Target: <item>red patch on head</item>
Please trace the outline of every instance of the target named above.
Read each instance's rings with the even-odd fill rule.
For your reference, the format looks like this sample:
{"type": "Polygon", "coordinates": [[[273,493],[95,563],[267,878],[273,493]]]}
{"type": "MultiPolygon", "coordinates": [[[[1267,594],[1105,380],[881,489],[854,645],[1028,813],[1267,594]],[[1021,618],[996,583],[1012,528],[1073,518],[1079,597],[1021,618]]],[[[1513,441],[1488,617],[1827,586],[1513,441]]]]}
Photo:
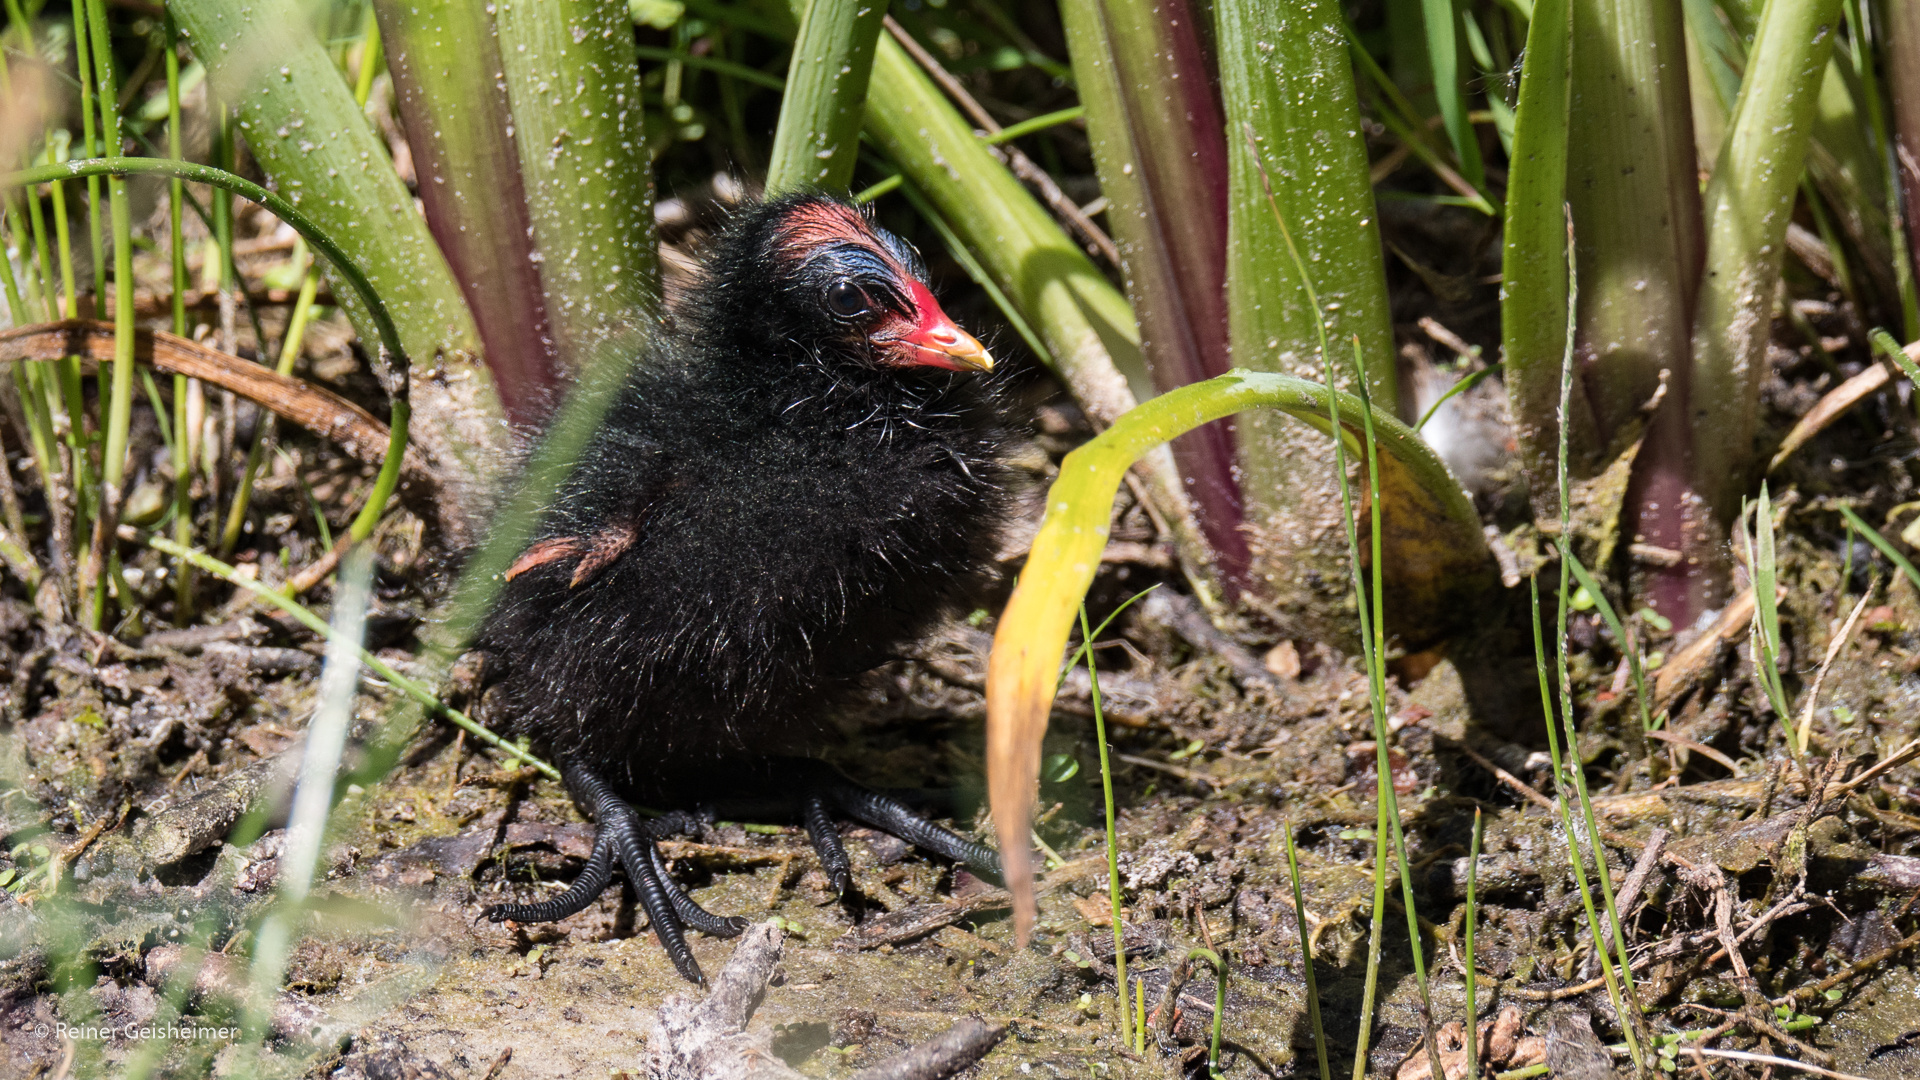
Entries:
{"type": "Polygon", "coordinates": [[[827,242],[844,241],[873,245],[874,239],[868,222],[858,210],[832,202],[810,201],[797,204],[781,221],[779,229],[784,244],[795,250],[809,250],[827,242]]]}

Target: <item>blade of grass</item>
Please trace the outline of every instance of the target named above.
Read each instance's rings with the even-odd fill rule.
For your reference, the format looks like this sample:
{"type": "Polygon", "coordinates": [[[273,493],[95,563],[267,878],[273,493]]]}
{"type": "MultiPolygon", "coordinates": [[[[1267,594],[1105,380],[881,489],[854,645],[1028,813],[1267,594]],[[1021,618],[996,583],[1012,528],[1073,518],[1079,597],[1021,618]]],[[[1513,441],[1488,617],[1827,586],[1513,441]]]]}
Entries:
{"type": "Polygon", "coordinates": [[[1483,820],[1481,810],[1476,806],[1469,855],[1464,937],[1465,963],[1464,975],[1466,1054],[1466,1080],[1478,1080],[1479,1070],[1478,1052],[1477,977],[1475,943],[1478,914],[1477,890],[1478,864],[1483,834],[1483,820]]]}
{"type": "MultiPolygon", "coordinates": [[[[1361,413],[1369,498],[1370,550],[1370,588],[1362,590],[1355,520],[1336,435],[1336,475],[1340,483],[1353,577],[1369,674],[1371,711],[1373,720],[1379,824],[1376,828],[1376,899],[1382,884],[1382,837],[1390,831],[1400,881],[1414,973],[1421,1000],[1424,1042],[1433,1080],[1443,1080],[1445,1072],[1434,1033],[1435,1022],[1412,877],[1393,780],[1389,746],[1390,732],[1386,715],[1385,659],[1386,650],[1381,508],[1377,444],[1372,425],[1373,409],[1368,399],[1364,353],[1357,335],[1353,340],[1356,383],[1365,410],[1361,413]],[[1367,616],[1367,599],[1371,598],[1372,614],[1367,616]]],[[[1289,238],[1289,246],[1304,280],[1309,276],[1289,238]]],[[[1384,910],[1377,898],[1373,917],[1376,927],[1381,922],[1384,910]]],[[[1329,396],[1330,413],[1338,407],[1329,396]]],[[[1330,417],[1338,428],[1336,411],[1330,417]]]]}
{"type": "MultiPolygon", "coordinates": [[[[188,414],[189,378],[178,374],[173,379],[173,426],[177,436],[171,445],[174,482],[172,494],[173,538],[182,545],[193,543],[192,462],[188,414]]],[[[189,283],[183,228],[184,180],[170,177],[168,184],[169,248],[172,274],[171,297],[172,333],[184,337],[188,334],[185,296],[189,283]]],[[[163,24],[166,41],[165,69],[167,84],[168,156],[183,161],[178,28],[171,12],[166,13],[163,24]]],[[[190,564],[176,559],[174,570],[174,624],[184,626],[193,614],[194,578],[190,564]]]]}
{"type": "Polygon", "coordinates": [[[1643,667],[1637,645],[1628,628],[1618,616],[1599,583],[1576,557],[1568,564],[1578,582],[1588,592],[1627,660],[1643,731],[1652,731],[1656,725],[1650,711],[1649,698],[1646,692],[1643,667]]]}
{"type": "MultiPolygon", "coordinates": [[[[1111,928],[1115,950],[1115,973],[1121,1046],[1132,1048],[1133,1042],[1122,916],[1123,898],[1118,868],[1117,826],[1109,751],[1097,678],[1097,669],[1091,650],[1095,637],[1083,602],[1079,614],[1090,681],[1090,701],[1094,719],[1104,803],[1105,849],[1107,857],[1111,928]]],[[[1004,847],[1003,852],[1018,850],[1004,847]]]]}
{"type": "MultiPolygon", "coordinates": [[[[232,550],[238,540],[247,516],[256,476],[267,446],[274,436],[275,416],[269,412],[258,422],[220,540],[219,551],[223,556],[232,550]]],[[[312,314],[319,281],[317,269],[309,267],[305,274],[283,338],[276,371],[280,376],[290,376],[303,347],[308,322],[312,314]]]]}
{"type": "MultiPolygon", "coordinates": [[[[1554,780],[1554,801],[1561,820],[1561,830],[1566,840],[1568,859],[1612,1003],[1618,1016],[1625,1017],[1619,976],[1612,957],[1604,946],[1599,918],[1594,904],[1582,853],[1566,793],[1567,761],[1570,756],[1574,770],[1581,768],[1576,743],[1569,745],[1566,756],[1561,749],[1562,728],[1556,717],[1542,629],[1537,578],[1529,577],[1529,583],[1538,680],[1548,735],[1554,780]]],[[[1598,846],[1598,834],[1593,832],[1588,838],[1595,848],[1597,862],[1605,864],[1604,852],[1598,846]]],[[[1562,709],[1568,704],[1570,694],[1562,687],[1562,709]]],[[[1633,1036],[1629,1027],[1629,1042],[1633,1045],[1633,1036]]],[[[1624,942],[1617,935],[1615,942],[1624,942]]]]}
{"type": "MultiPolygon", "coordinates": [[[[522,747],[499,736],[459,710],[446,706],[423,684],[402,674],[373,654],[363,649],[359,652],[361,663],[423,707],[453,723],[486,744],[535,768],[550,779],[561,779],[558,770],[522,747]]],[[[136,536],[143,542],[162,553],[185,559],[203,571],[254,594],[262,600],[288,614],[318,635],[331,641],[334,635],[332,628],[309,609],[272,587],[240,574],[236,568],[201,551],[176,544],[164,537],[136,530],[136,536]]]]}
{"type": "MultiPolygon", "coordinates": [[[[1641,1048],[1640,1030],[1645,1018],[1633,986],[1626,941],[1618,918],[1609,868],[1585,779],[1575,723],[1572,681],[1568,666],[1571,577],[1573,564],[1568,441],[1563,434],[1558,440],[1556,473],[1559,491],[1559,530],[1557,546],[1561,562],[1558,589],[1556,653],[1560,711],[1569,762],[1564,771],[1550,709],[1547,713],[1556,800],[1559,804],[1578,886],[1616,1015],[1620,1018],[1636,1071],[1644,1074],[1647,1067],[1641,1048]],[[1570,773],[1582,812],[1604,903],[1619,954],[1618,972],[1607,950],[1587,884],[1578,840],[1567,804],[1565,779],[1570,773]],[[1631,1013],[1622,1002],[1632,1003],[1631,1013]]],[[[1564,419],[1571,403],[1578,335],[1577,322],[1579,282],[1571,222],[1569,218],[1566,277],[1568,290],[1560,378],[1560,432],[1568,430],[1564,419]]],[[[1537,663],[1544,679],[1544,654],[1539,643],[1537,586],[1534,596],[1537,663]]]]}
{"type": "Polygon", "coordinates": [[[1879,532],[1867,524],[1852,508],[1841,506],[1839,511],[1850,527],[1864,538],[1893,564],[1914,586],[1916,590],[1920,590],[1920,571],[1879,532]]]}
{"type": "MultiPolygon", "coordinates": [[[[82,121],[82,144],[79,157],[104,156],[119,152],[119,146],[106,146],[96,136],[95,86],[94,79],[95,64],[91,55],[93,39],[89,28],[90,6],[82,0],[71,3],[73,31],[72,43],[76,62],[76,76],[80,94],[80,109],[82,121]]],[[[103,214],[102,186],[98,177],[89,177],[86,184],[88,217],[94,284],[94,317],[103,320],[107,317],[105,284],[107,264],[103,214]]]]}
{"type": "Polygon", "coordinates": [[[766,180],[766,195],[772,197],[798,190],[844,191],[851,182],[858,154],[858,136],[863,123],[874,54],[887,8],[877,0],[810,0],[800,24],[789,67],[766,180]]]}
{"type": "Polygon", "coordinates": [[[1485,186],[1484,172],[1475,131],[1468,117],[1468,107],[1458,30],[1459,17],[1452,0],[1422,0],[1421,7],[1429,62],[1438,103],[1446,130],[1465,179],[1477,189],[1485,186]]]}
{"type": "Polygon", "coordinates": [[[1414,431],[1420,431],[1439,409],[1454,397],[1470,390],[1503,367],[1503,362],[1495,362],[1457,381],[1438,399],[1432,404],[1413,426],[1414,431]]]}
{"type": "Polygon", "coordinates": [[[1197,958],[1207,960],[1215,969],[1216,991],[1208,1059],[1208,1075],[1211,1080],[1220,1080],[1220,1051],[1228,976],[1228,965],[1222,955],[1208,948],[1191,948],[1186,956],[1187,963],[1197,958]]]}
{"type": "Polygon", "coordinates": [[[300,917],[326,837],[336,781],[355,710],[374,565],[372,550],[363,545],[344,556],[318,691],[318,706],[306,732],[289,819],[275,902],[260,928],[251,964],[251,992],[244,1025],[250,1038],[259,1043],[268,1037],[268,1015],[284,977],[296,922],[300,917]]]}
{"type": "MultiPolygon", "coordinates": [[[[1325,387],[1295,377],[1258,372],[1237,372],[1172,392],[1129,412],[1108,430],[1070,454],[1047,497],[1047,512],[1020,580],[998,625],[988,677],[988,762],[994,821],[1006,851],[1023,842],[1039,765],[1039,747],[1058,677],[1058,665],[1078,603],[1092,580],[1108,531],[1112,503],[1128,465],[1151,449],[1196,426],[1253,407],[1277,407],[1305,422],[1327,431],[1325,387]]],[[[1433,451],[1397,419],[1376,412],[1373,426],[1387,456],[1381,457],[1382,489],[1391,493],[1397,522],[1385,562],[1424,565],[1420,572],[1477,580],[1488,557],[1478,515],[1433,451]]],[[[1031,889],[1031,879],[1014,860],[1007,870],[1008,885],[1015,893],[1016,926],[1020,926],[1021,889],[1031,889]]],[[[1357,441],[1362,400],[1342,393],[1339,409],[1349,419],[1346,437],[1357,441]]]]}
{"type": "Polygon", "coordinates": [[[1292,821],[1283,821],[1282,826],[1293,898],[1293,905],[1300,944],[1309,1018],[1312,1029],[1320,1080],[1330,1080],[1332,1076],[1313,958],[1312,939],[1308,929],[1297,855],[1293,838],[1292,821]]]}

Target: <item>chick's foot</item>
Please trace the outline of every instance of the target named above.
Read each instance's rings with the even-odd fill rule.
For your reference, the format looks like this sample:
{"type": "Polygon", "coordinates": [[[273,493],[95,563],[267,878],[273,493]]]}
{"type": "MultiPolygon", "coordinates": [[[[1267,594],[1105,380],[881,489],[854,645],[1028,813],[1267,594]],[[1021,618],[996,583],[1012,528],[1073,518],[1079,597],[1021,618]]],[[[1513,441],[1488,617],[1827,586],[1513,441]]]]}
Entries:
{"type": "Polygon", "coordinates": [[[488,907],[482,914],[492,922],[548,922],[567,918],[593,903],[611,882],[616,862],[636,894],[660,942],[679,973],[693,983],[705,985],[704,976],[684,938],[687,928],[718,937],[737,937],[748,925],[744,918],[716,916],[698,905],[669,874],[655,841],[685,832],[694,824],[685,814],[672,814],[650,821],[644,820],[597,775],[584,767],[570,764],[562,768],[568,786],[580,801],[590,806],[597,825],[595,841],[585,869],[565,892],[549,901],[533,904],[510,904],[488,907]]]}

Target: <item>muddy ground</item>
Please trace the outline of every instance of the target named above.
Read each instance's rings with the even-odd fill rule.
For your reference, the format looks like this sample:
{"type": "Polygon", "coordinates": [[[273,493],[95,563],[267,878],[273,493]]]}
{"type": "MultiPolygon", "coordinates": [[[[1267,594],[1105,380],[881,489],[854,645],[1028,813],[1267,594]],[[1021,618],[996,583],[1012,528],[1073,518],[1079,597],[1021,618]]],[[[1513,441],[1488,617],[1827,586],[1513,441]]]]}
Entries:
{"type": "MultiPolygon", "coordinates": [[[[313,702],[320,649],[312,634],[237,597],[210,625],[117,643],[44,616],[22,597],[0,599],[11,783],[3,800],[12,888],[0,910],[0,1075],[40,1076],[79,1071],[487,1078],[638,1074],[661,1002],[695,990],[677,977],[630,896],[616,890],[564,923],[511,928],[478,918],[486,904],[547,896],[581,869],[592,833],[558,786],[430,720],[415,734],[393,775],[342,800],[311,911],[297,921],[284,991],[248,1000],[249,962],[274,893],[286,780],[313,702]],[[253,1022],[270,1032],[268,1058],[219,1030],[253,1022]],[[130,1026],[198,1027],[173,1040],[126,1036],[130,1026]]],[[[779,1059],[811,1077],[846,1077],[975,1014],[1009,1030],[973,1076],[1202,1074],[1215,995],[1204,965],[1170,1003],[1164,989],[1190,948],[1208,944],[1232,962],[1222,1041],[1227,1075],[1312,1075],[1316,1069],[1284,837],[1295,842],[1333,1068],[1351,1068],[1373,909],[1374,757],[1364,678],[1326,645],[1221,638],[1180,593],[1143,515],[1123,504],[1115,555],[1094,595],[1106,607],[1156,581],[1164,588],[1124,617],[1100,660],[1115,758],[1129,981],[1154,1030],[1143,1053],[1120,1046],[1097,771],[1085,672],[1067,679],[1051,738],[1040,836],[1051,849],[1035,941],[1017,948],[1001,891],[871,830],[850,828],[857,895],[835,898],[801,830],[787,823],[713,823],[665,850],[702,905],[784,927],[786,947],[752,1027],[779,1059]]],[[[1633,951],[1650,1033],[1719,1031],[1708,1046],[1789,1057],[1872,1078],[1920,1072],[1920,979],[1906,963],[1920,874],[1915,768],[1868,769],[1919,733],[1920,605],[1897,577],[1868,606],[1825,677],[1806,774],[1785,763],[1776,726],[1753,686],[1743,627],[1648,642],[1666,661],[1671,740],[1642,741],[1615,647],[1591,611],[1574,615],[1571,659],[1583,700],[1581,748],[1633,951]]],[[[1493,1068],[1625,1076],[1620,1026],[1599,973],[1551,796],[1539,717],[1513,705],[1533,693],[1531,660],[1484,640],[1398,660],[1391,690],[1392,756],[1438,1024],[1462,1019],[1466,859],[1476,809],[1485,819],[1475,954],[1493,1068]]],[[[981,688],[992,620],[974,618],[868,678],[837,760],[857,777],[951,793],[956,826],[979,834],[981,688]]],[[[1388,874],[1381,1003],[1369,1053],[1373,1076],[1426,1074],[1420,1005],[1396,874],[1388,874]]],[[[1843,582],[1835,553],[1790,532],[1783,559],[1796,672],[1812,668],[1869,581],[1843,582]]],[[[403,520],[389,529],[372,644],[404,671],[429,626],[432,558],[403,520]]],[[[369,678],[359,703],[363,735],[393,713],[393,691],[369,678]]],[[[714,973],[734,945],[695,936],[695,954],[714,973]]],[[[1462,1064],[1458,1029],[1441,1033],[1450,1077],[1462,1064]]],[[[286,573],[273,557],[255,557],[262,576],[286,573]]]]}

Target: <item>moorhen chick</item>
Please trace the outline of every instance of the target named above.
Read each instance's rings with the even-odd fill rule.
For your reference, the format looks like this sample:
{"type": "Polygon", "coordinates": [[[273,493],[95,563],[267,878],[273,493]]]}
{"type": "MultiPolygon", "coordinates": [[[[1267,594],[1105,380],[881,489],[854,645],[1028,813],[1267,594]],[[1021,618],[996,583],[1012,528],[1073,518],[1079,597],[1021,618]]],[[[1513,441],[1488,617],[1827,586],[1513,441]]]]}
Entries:
{"type": "Polygon", "coordinates": [[[703,981],[683,931],[733,936],[746,924],[702,910],[670,876],[654,841],[692,827],[685,812],[646,821],[627,802],[689,808],[774,795],[800,816],[832,884],[844,894],[851,871],[834,822],[836,811],[995,878],[1001,869],[994,851],[932,824],[895,798],[857,786],[806,753],[821,745],[824,715],[853,676],[892,658],[988,585],[1000,525],[1008,511],[1002,406],[977,374],[993,370],[990,353],[942,312],[915,251],[850,204],[812,194],[784,197],[736,213],[715,241],[703,277],[680,304],[675,323],[633,370],[530,544],[514,564],[476,643],[489,656],[489,712],[552,753],[575,799],[598,824],[587,867],[564,893],[544,903],[490,907],[493,922],[560,920],[588,906],[622,870],[681,975],[703,981]]]}

